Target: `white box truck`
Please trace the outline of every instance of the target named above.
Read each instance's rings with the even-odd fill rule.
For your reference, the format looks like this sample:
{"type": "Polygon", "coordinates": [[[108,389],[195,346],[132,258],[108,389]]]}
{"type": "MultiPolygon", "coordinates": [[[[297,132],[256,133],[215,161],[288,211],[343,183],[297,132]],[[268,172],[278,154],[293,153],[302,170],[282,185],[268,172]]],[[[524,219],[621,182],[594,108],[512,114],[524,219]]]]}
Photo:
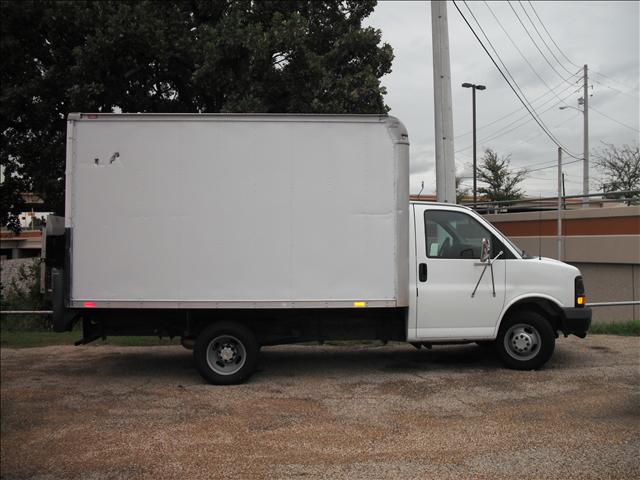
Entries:
{"type": "Polygon", "coordinates": [[[72,114],[68,117],[66,172],[66,207],[64,226],[52,218],[47,236],[48,263],[53,267],[54,326],[57,331],[69,330],[77,320],[83,323],[83,343],[110,335],[156,335],[181,337],[183,345],[193,348],[197,370],[211,383],[226,384],[244,381],[255,369],[260,346],[335,339],[405,340],[416,346],[471,342],[493,345],[507,366],[522,369],[539,368],[550,358],[559,332],[585,337],[591,321],[579,270],[556,260],[529,257],[472,209],[454,205],[409,201],[409,143],[407,131],[398,119],[384,115],[182,114],[72,114]]]}

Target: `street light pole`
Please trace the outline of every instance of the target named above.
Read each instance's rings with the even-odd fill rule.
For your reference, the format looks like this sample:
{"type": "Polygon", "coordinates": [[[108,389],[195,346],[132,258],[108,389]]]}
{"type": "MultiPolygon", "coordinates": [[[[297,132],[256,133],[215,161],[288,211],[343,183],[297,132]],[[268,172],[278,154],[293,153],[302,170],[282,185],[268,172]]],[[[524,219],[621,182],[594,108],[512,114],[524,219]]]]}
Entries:
{"type": "Polygon", "coordinates": [[[478,85],[467,83],[463,83],[462,87],[472,89],[472,119],[473,141],[473,204],[475,209],[477,206],[477,155],[476,130],[476,90],[484,90],[487,88],[483,85],[478,85]]]}
{"type": "Polygon", "coordinates": [[[472,116],[473,144],[473,201],[474,209],[477,208],[477,152],[476,123],[476,90],[475,85],[472,89],[472,116]]]}

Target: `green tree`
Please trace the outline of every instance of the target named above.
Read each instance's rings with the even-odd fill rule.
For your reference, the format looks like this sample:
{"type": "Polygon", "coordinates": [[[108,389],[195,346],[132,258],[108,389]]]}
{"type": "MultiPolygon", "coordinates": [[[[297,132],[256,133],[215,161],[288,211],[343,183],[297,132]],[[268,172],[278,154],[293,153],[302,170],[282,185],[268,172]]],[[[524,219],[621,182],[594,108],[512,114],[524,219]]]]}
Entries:
{"type": "Polygon", "coordinates": [[[526,177],[526,170],[512,171],[510,164],[511,155],[506,155],[501,157],[493,150],[489,148],[485,150],[480,164],[477,168],[477,180],[487,185],[477,189],[479,193],[485,195],[486,199],[490,201],[516,200],[522,198],[523,193],[519,186],[526,177]]]}
{"type": "Polygon", "coordinates": [[[464,177],[456,175],[455,178],[456,200],[456,203],[461,204],[464,200],[464,199],[470,195],[470,188],[463,186],[462,181],[464,177]]]}
{"type": "Polygon", "coordinates": [[[632,146],[626,144],[620,147],[607,143],[603,142],[603,146],[595,152],[595,165],[604,175],[600,188],[610,198],[630,197],[632,199],[629,203],[637,203],[640,198],[640,159],[640,149],[637,144],[632,146]],[[636,191],[636,194],[619,194],[610,192],[636,191]]]}
{"type": "Polygon", "coordinates": [[[98,112],[275,112],[338,113],[386,113],[380,77],[391,71],[392,48],[382,43],[380,30],[362,26],[362,21],[375,9],[375,0],[284,0],[260,1],[244,0],[46,1],[2,0],[0,52],[1,59],[0,130],[3,136],[0,155],[6,178],[1,188],[2,202],[0,222],[15,226],[23,204],[20,192],[33,192],[41,196],[52,209],[60,213],[64,211],[64,171],[66,114],[73,111],[98,112]]]}

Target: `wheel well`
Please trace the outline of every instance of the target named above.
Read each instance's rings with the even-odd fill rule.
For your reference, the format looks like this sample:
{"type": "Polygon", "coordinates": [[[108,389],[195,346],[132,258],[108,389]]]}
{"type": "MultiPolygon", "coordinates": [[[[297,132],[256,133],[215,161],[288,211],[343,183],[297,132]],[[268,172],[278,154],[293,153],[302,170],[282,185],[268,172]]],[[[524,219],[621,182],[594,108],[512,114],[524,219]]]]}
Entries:
{"type": "Polygon", "coordinates": [[[510,306],[503,316],[501,322],[520,311],[532,311],[537,313],[544,317],[551,325],[555,332],[562,329],[563,319],[562,310],[553,302],[544,298],[534,297],[520,300],[510,306]]]}

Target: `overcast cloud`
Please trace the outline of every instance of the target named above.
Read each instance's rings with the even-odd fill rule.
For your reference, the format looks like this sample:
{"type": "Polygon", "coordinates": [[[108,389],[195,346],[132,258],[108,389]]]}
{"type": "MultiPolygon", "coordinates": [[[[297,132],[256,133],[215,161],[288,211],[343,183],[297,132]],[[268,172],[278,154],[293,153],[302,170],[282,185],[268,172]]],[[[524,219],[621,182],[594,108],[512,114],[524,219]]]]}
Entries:
{"type": "MultiPolygon", "coordinates": [[[[590,142],[592,152],[601,142],[637,144],[640,140],[640,9],[638,2],[536,2],[532,3],[547,29],[564,53],[579,66],[586,63],[593,70],[590,76],[590,142]],[[625,127],[599,114],[596,110],[629,126],[625,127]],[[609,77],[597,76],[595,70],[609,77]]],[[[534,121],[511,123],[527,114],[466,25],[453,4],[449,1],[448,8],[456,159],[458,173],[470,177],[472,156],[471,141],[471,91],[460,86],[465,82],[487,85],[487,90],[477,93],[478,159],[485,147],[490,147],[502,154],[512,154],[512,165],[517,168],[526,167],[537,168],[541,163],[557,161],[557,148],[534,121]],[[486,125],[516,110],[512,115],[491,125],[486,125]]],[[[388,92],[386,99],[392,114],[401,119],[408,128],[411,142],[411,191],[417,194],[421,180],[425,182],[425,193],[435,193],[432,54],[430,4],[426,2],[381,1],[367,23],[382,30],[383,40],[394,47],[393,72],[381,79],[388,92]]],[[[582,94],[580,77],[573,77],[574,87],[564,81],[545,61],[506,2],[487,2],[491,9],[542,80],[538,78],[517,51],[483,2],[473,1],[468,4],[511,73],[553,134],[572,152],[582,155],[582,114],[572,109],[559,110],[561,99],[574,108],[582,94]],[[553,95],[542,81],[552,87],[558,96],[553,95]]],[[[528,196],[554,195],[556,191],[556,168],[532,172],[524,185],[528,196]]],[[[582,162],[565,166],[567,195],[582,192],[582,162]]],[[[553,58],[533,29],[518,2],[512,2],[513,6],[551,63],[565,78],[570,76],[553,58]]],[[[536,25],[565,68],[572,72],[579,71],[556,50],[541,26],[536,25]]],[[[591,189],[596,192],[598,185],[598,172],[591,168],[591,189]]],[[[457,2],[467,19],[476,27],[463,2],[457,2]]],[[[525,0],[522,5],[536,22],[533,12],[525,0]]],[[[471,186],[470,178],[464,178],[464,183],[471,186]]]]}

